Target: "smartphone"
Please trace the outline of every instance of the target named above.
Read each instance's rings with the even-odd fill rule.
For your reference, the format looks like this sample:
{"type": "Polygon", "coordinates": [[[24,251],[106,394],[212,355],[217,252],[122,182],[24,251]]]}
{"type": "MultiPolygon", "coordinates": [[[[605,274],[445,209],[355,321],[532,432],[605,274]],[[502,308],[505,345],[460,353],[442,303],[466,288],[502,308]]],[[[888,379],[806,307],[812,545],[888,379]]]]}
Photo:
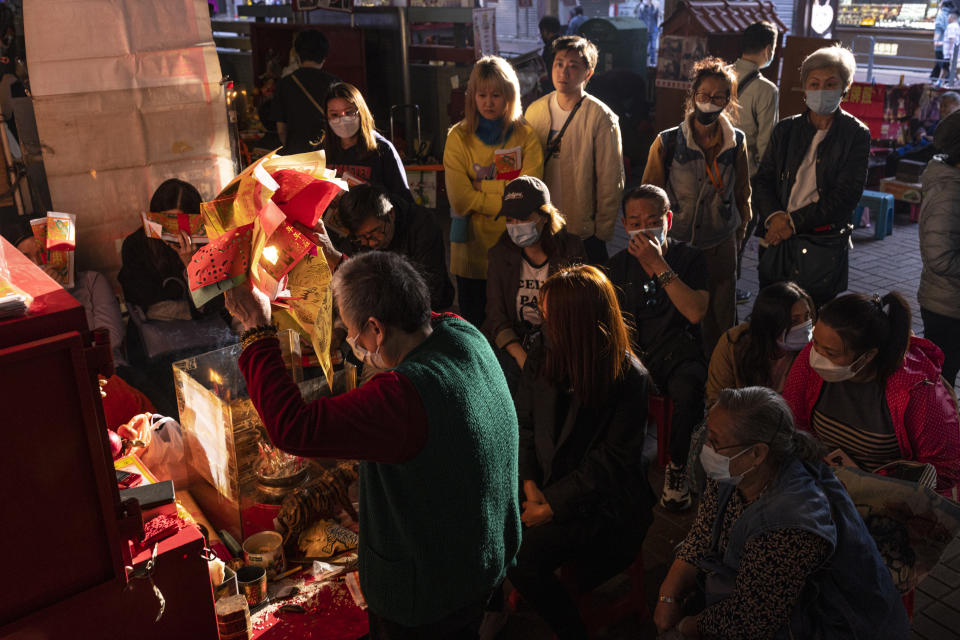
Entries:
{"type": "Polygon", "coordinates": [[[141,475],[137,473],[119,470],[116,470],[116,475],[118,486],[124,489],[129,488],[141,479],[141,475]]]}

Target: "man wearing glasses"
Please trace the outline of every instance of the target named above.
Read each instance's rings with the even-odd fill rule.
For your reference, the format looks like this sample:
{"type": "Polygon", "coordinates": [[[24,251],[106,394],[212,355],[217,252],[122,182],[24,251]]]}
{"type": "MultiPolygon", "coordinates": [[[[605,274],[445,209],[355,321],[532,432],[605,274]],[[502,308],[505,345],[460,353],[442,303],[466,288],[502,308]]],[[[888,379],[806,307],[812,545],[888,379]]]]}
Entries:
{"type": "Polygon", "coordinates": [[[691,503],[685,467],[692,431],[703,417],[707,364],[702,352],[699,325],[708,310],[707,266],[702,252],[690,244],[666,237],[674,219],[665,190],[652,185],[641,185],[628,192],[623,199],[624,227],[630,237],[628,247],[613,256],[607,264],[608,274],[618,293],[623,313],[636,324],[634,347],[660,391],[671,399],[674,408],[669,445],[671,462],[668,466],[660,505],[676,512],[688,508],[691,503]]]}
{"type": "Polygon", "coordinates": [[[454,290],[447,271],[442,232],[432,218],[419,207],[400,198],[391,199],[375,186],[362,184],[353,187],[342,195],[338,207],[340,222],[348,232],[348,243],[338,242],[338,248],[348,254],[373,250],[394,252],[406,256],[425,278],[430,292],[432,310],[439,311],[450,307],[453,302],[454,290]]]}

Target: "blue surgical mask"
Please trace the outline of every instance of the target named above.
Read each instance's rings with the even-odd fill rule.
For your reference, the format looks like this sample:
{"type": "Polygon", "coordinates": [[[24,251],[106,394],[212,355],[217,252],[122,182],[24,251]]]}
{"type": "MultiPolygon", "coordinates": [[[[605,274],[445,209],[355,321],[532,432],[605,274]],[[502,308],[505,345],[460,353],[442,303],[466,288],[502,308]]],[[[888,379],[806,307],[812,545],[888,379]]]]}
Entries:
{"type": "Polygon", "coordinates": [[[706,476],[720,483],[738,485],[742,480],[746,474],[753,470],[752,467],[743,473],[737,476],[731,476],[730,471],[730,462],[741,455],[752,449],[752,445],[747,447],[742,451],[731,457],[724,456],[718,453],[709,443],[705,443],[701,450],[700,456],[700,460],[706,476]]]}
{"type": "Polygon", "coordinates": [[[805,322],[792,327],[784,334],[783,339],[777,341],[778,346],[785,351],[800,351],[812,339],[812,328],[813,324],[811,319],[805,320],[805,322]]]}
{"type": "Polygon", "coordinates": [[[537,227],[536,221],[524,222],[526,223],[510,224],[506,226],[507,232],[512,241],[519,247],[528,247],[534,244],[539,240],[541,232],[537,227]]]}
{"type": "Polygon", "coordinates": [[[844,92],[842,89],[833,89],[831,90],[806,90],[805,93],[807,106],[814,112],[821,115],[828,115],[833,113],[839,108],[844,92]]]}
{"type": "Polygon", "coordinates": [[[771,64],[773,60],[775,55],[775,51],[770,54],[772,55],[762,64],[757,67],[761,70],[768,68],[771,64]]]}

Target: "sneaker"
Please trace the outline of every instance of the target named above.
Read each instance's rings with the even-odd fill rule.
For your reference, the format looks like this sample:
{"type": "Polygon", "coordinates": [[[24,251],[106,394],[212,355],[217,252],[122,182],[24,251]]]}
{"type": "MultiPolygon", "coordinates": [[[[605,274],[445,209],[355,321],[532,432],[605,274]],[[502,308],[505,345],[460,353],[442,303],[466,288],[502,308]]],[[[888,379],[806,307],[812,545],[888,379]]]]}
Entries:
{"type": "Polygon", "coordinates": [[[659,504],[669,511],[679,512],[688,509],[691,505],[692,500],[690,495],[685,467],[679,466],[671,462],[666,468],[664,484],[659,504]]]}
{"type": "Polygon", "coordinates": [[[750,298],[752,294],[750,291],[746,291],[738,289],[736,291],[736,304],[743,304],[747,302],[750,298]]]}

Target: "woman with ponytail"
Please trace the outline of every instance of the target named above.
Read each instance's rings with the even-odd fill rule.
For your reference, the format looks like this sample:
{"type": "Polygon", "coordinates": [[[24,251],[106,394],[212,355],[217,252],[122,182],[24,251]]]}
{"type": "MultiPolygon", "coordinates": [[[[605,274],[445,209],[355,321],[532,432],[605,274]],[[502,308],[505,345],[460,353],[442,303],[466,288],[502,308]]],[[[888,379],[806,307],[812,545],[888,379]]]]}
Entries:
{"type": "Polygon", "coordinates": [[[902,460],[930,464],[936,471],[936,490],[949,496],[960,478],[960,429],[955,401],[941,376],[943,353],[931,341],[911,335],[911,310],[901,294],[892,292],[885,295],[848,294],[832,300],[821,308],[811,341],[797,357],[788,376],[783,395],[793,413],[798,428],[812,432],[831,452],[826,457],[831,464],[853,465],[870,472],[886,472],[882,468],[902,460]]]}
{"type": "Polygon", "coordinates": [[[654,621],[661,632],[676,628],[685,637],[734,638],[848,638],[897,639],[907,637],[909,625],[900,597],[865,525],[845,489],[821,459],[821,447],[807,434],[795,431],[793,418],[784,400],[770,388],[756,387],[722,390],[707,417],[707,439],[700,457],[708,479],[696,518],[661,586],[654,621]],[[704,608],[694,615],[682,616],[698,603],[704,608]]]}

